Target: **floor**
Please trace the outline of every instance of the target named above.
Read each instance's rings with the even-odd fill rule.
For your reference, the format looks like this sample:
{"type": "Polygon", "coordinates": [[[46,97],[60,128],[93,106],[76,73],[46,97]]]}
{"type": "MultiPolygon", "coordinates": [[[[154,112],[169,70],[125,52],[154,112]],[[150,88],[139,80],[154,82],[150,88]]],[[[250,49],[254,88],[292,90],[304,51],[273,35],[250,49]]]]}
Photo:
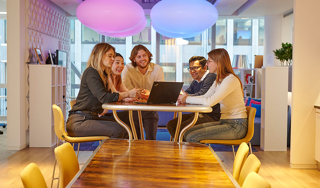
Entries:
{"type": "MultiPolygon", "coordinates": [[[[6,145],[6,129],[0,128],[4,130],[4,134],[0,136],[0,188],[4,187],[7,188],[17,188],[22,187],[22,185],[19,174],[29,163],[33,162],[37,164],[42,172],[49,188],[50,187],[54,160],[54,148],[26,148],[20,151],[8,151],[2,146],[6,145]]],[[[253,153],[260,159],[262,165],[259,174],[272,184],[273,188],[283,187],[288,188],[295,188],[308,187],[306,188],[320,187],[320,171],[316,170],[296,169],[290,169],[290,152],[267,152],[261,151],[259,147],[255,146],[258,151],[253,153]]],[[[231,172],[233,165],[233,156],[232,152],[217,152],[217,154],[231,172]]],[[[93,153],[89,151],[80,152],[79,163],[85,163],[86,159],[93,153]]],[[[57,186],[55,180],[54,187],[57,186]]]]}

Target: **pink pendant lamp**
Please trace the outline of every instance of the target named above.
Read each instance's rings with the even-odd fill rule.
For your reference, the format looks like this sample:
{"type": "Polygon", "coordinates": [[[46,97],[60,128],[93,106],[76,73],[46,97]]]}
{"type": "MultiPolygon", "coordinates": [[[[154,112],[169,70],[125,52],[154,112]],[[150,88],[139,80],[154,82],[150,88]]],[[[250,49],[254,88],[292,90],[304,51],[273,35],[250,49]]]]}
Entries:
{"type": "Polygon", "coordinates": [[[142,31],[146,25],[146,20],[144,12],[141,6],[136,2],[132,0],[86,0],[79,5],[76,13],[78,18],[81,23],[90,28],[96,31],[101,34],[104,34],[108,36],[119,37],[124,37],[131,36],[138,33],[142,31]]]}

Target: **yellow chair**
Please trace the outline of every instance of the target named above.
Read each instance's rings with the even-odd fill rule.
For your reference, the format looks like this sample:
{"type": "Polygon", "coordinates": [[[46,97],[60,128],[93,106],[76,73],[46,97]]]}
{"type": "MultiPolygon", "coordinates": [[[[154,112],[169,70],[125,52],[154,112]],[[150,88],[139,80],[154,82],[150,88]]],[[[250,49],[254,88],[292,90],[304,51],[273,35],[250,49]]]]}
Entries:
{"type": "Polygon", "coordinates": [[[234,156],[235,156],[234,145],[239,145],[243,142],[249,143],[250,148],[250,152],[252,153],[252,149],[251,144],[250,142],[253,136],[254,132],[254,120],[256,112],[256,109],[252,107],[246,106],[248,122],[248,130],[246,135],[244,138],[235,140],[202,140],[199,142],[207,144],[209,143],[212,144],[219,144],[228,145],[232,145],[233,151],[234,156]]]}
{"type": "MultiPolygon", "coordinates": [[[[61,110],[60,107],[54,104],[52,106],[54,118],[54,125],[55,133],[58,138],[57,142],[57,146],[59,146],[59,142],[60,140],[64,142],[64,141],[72,143],[78,143],[77,157],[79,154],[80,143],[86,142],[99,141],[110,138],[106,136],[100,136],[80,137],[72,137],[68,136],[68,134],[65,130],[65,124],[63,115],[61,110]]],[[[55,179],[59,179],[54,177],[56,164],[56,161],[55,161],[53,173],[52,178],[51,186],[52,188],[53,180],[55,179]]]]}
{"type": "Polygon", "coordinates": [[[260,160],[253,154],[250,154],[248,158],[246,160],[242,168],[239,176],[239,180],[238,182],[240,186],[242,186],[249,173],[254,172],[258,173],[260,168],[261,164],[260,160]]]}
{"type": "Polygon", "coordinates": [[[73,106],[76,102],[75,98],[74,100],[71,100],[70,103],[70,108],[72,109],[73,106]]]}
{"type": "Polygon", "coordinates": [[[271,188],[271,187],[270,183],[263,178],[261,176],[254,172],[250,172],[243,184],[242,188],[271,188]]]}
{"type": "Polygon", "coordinates": [[[67,186],[68,184],[73,178],[76,175],[79,170],[79,165],[77,157],[71,144],[69,143],[64,143],[63,145],[59,146],[54,150],[56,158],[59,168],[60,175],[59,182],[59,188],[63,188],[67,186]]]}
{"type": "Polygon", "coordinates": [[[244,165],[245,162],[249,152],[249,148],[247,144],[243,142],[244,143],[241,143],[238,150],[234,160],[233,169],[233,176],[236,181],[240,180],[239,179],[239,176],[243,165],[244,165]]]}
{"type": "Polygon", "coordinates": [[[30,163],[20,174],[20,175],[24,188],[47,188],[47,186],[43,176],[40,170],[36,164],[34,163],[30,163]]]}

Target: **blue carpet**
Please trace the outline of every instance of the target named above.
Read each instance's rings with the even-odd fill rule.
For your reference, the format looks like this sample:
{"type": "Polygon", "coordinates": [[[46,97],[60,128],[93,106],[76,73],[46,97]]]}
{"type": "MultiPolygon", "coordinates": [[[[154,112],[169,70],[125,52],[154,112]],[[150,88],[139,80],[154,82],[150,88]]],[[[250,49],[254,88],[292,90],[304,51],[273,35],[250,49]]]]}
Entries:
{"type": "MultiPolygon", "coordinates": [[[[91,142],[81,143],[80,147],[80,151],[94,151],[99,144],[98,140],[97,142],[91,142]]],[[[162,141],[169,141],[170,139],[170,135],[167,130],[168,129],[158,129],[157,134],[157,140],[162,141]]],[[[222,145],[215,144],[211,144],[211,148],[212,147],[214,151],[228,151],[232,152],[232,146],[222,145]]],[[[77,150],[78,145],[76,144],[75,143],[74,149],[77,150]]],[[[257,152],[257,150],[256,149],[252,147],[253,152],[257,152]]],[[[235,146],[235,151],[237,151],[238,147],[239,146],[235,146]]]]}

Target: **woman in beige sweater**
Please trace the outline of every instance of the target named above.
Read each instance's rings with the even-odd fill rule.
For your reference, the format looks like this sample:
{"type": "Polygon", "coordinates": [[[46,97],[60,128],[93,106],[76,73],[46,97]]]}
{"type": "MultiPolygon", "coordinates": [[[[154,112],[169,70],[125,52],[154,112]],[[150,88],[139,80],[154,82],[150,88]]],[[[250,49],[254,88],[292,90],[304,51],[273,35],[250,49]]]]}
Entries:
{"type": "Polygon", "coordinates": [[[187,131],[184,137],[189,142],[193,142],[200,143],[201,140],[214,139],[241,139],[247,134],[247,119],[246,108],[244,102],[243,89],[241,81],[235,74],[232,68],[228,52],[224,49],[216,49],[209,52],[207,64],[210,73],[216,73],[217,77],[216,80],[206,94],[199,96],[189,96],[185,93],[179,96],[178,102],[183,103],[200,104],[212,106],[220,102],[221,116],[220,122],[212,122],[196,125],[187,131]]]}

